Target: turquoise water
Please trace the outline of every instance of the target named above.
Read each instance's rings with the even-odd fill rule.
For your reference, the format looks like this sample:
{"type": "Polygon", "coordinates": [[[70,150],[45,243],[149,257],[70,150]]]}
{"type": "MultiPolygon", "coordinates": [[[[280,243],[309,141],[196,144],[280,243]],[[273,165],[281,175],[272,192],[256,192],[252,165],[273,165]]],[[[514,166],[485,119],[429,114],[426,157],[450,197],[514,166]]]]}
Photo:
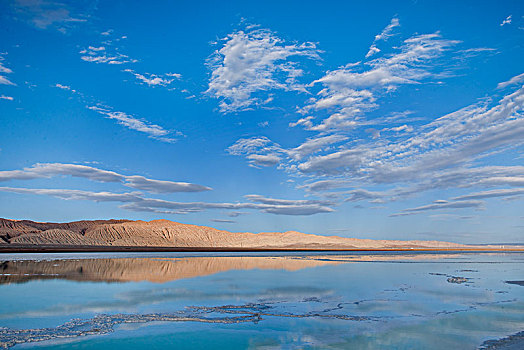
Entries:
{"type": "Polygon", "coordinates": [[[446,348],[475,349],[486,340],[504,337],[524,330],[524,253],[382,254],[313,253],[275,254],[119,254],[0,255],[0,333],[0,345],[16,348],[38,347],[44,349],[112,349],[120,347],[128,349],[300,349],[304,348],[321,349],[441,349],[446,348]]]}

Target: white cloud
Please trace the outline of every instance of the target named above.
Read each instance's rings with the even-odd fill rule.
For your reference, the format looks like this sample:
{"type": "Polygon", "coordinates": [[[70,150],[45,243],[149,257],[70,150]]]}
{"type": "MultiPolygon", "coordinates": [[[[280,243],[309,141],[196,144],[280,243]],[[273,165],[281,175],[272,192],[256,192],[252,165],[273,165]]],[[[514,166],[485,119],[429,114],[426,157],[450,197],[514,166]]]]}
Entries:
{"type": "Polygon", "coordinates": [[[500,26],[503,26],[508,24],[508,25],[512,23],[512,15],[509,15],[508,17],[501,22],[500,26]]]}
{"type": "Polygon", "coordinates": [[[55,87],[60,89],[70,91],[74,93],[78,92],[76,90],[71,88],[70,86],[57,83],[56,85],[55,83],[55,87]]]}
{"type": "Polygon", "coordinates": [[[310,183],[305,184],[297,187],[298,188],[304,189],[309,192],[318,192],[331,190],[335,189],[348,187],[351,186],[351,181],[344,179],[330,179],[328,180],[321,180],[310,183]]]}
{"type": "Polygon", "coordinates": [[[328,206],[310,201],[298,201],[271,199],[263,197],[257,198],[259,203],[219,203],[197,202],[177,202],[151,198],[144,198],[141,193],[137,192],[125,193],[101,192],[94,192],[78,190],[62,189],[40,189],[5,187],[0,187],[0,191],[24,194],[46,195],[66,200],[86,200],[100,202],[116,202],[125,203],[119,207],[127,210],[168,214],[183,214],[202,211],[209,209],[234,210],[247,209],[258,210],[262,212],[280,215],[311,215],[321,213],[327,213],[335,211],[328,206]],[[264,201],[268,203],[260,203],[264,201]]]}
{"type": "Polygon", "coordinates": [[[10,3],[17,15],[34,26],[39,29],[45,29],[52,28],[64,33],[73,25],[76,23],[86,22],[89,16],[88,13],[92,11],[96,6],[93,2],[87,1],[78,1],[67,4],[61,1],[33,0],[16,0],[10,3]]]}
{"type": "Polygon", "coordinates": [[[181,74],[171,73],[167,73],[162,75],[158,75],[149,73],[140,74],[130,69],[126,69],[123,71],[130,73],[136,77],[136,79],[143,83],[153,87],[156,86],[160,86],[165,87],[169,86],[173,82],[181,78],[181,74]]]}
{"type": "Polygon", "coordinates": [[[0,191],[24,194],[29,194],[46,195],[66,200],[87,200],[99,202],[132,202],[140,198],[137,192],[129,193],[97,192],[77,190],[63,189],[40,189],[24,188],[0,187],[0,191]]]}
{"type": "Polygon", "coordinates": [[[380,52],[380,50],[377,46],[377,43],[381,41],[385,41],[394,34],[392,34],[393,29],[400,26],[400,24],[398,18],[394,17],[391,21],[389,25],[385,27],[381,33],[375,36],[373,43],[369,49],[368,53],[366,54],[366,58],[368,58],[376,53],[380,52]]]}
{"type": "Polygon", "coordinates": [[[0,99],[5,100],[13,101],[15,99],[12,96],[0,95],[0,99]]]}
{"type": "MultiPolygon", "coordinates": [[[[418,207],[401,210],[403,214],[412,214],[420,212],[435,210],[448,209],[461,209],[468,208],[483,209],[484,202],[476,200],[466,200],[451,202],[444,200],[438,200],[430,204],[418,207]]],[[[402,215],[394,214],[391,216],[400,216],[402,215]]]]}
{"type": "Polygon", "coordinates": [[[509,80],[504,82],[502,82],[497,85],[497,89],[502,89],[512,85],[519,84],[523,82],[524,82],[524,73],[521,74],[513,77],[509,80]]]}
{"type": "Polygon", "coordinates": [[[354,202],[364,200],[369,200],[376,203],[378,202],[382,202],[382,198],[389,196],[390,194],[384,192],[370,191],[363,189],[357,189],[349,191],[343,193],[351,195],[344,201],[354,202]]]}
{"type": "Polygon", "coordinates": [[[82,60],[87,62],[98,63],[96,64],[103,63],[113,65],[119,65],[127,63],[136,63],[137,59],[133,59],[126,55],[112,49],[110,52],[108,47],[107,50],[105,46],[96,47],[90,46],[86,49],[82,49],[80,52],[82,60]]]}
{"type": "Polygon", "coordinates": [[[298,161],[309,155],[316,153],[330,148],[331,144],[347,140],[347,136],[337,135],[329,135],[327,136],[313,137],[308,139],[303,143],[297,147],[290,149],[285,149],[263,136],[239,139],[231,146],[226,150],[233,155],[242,155],[246,157],[251,165],[266,166],[271,166],[279,164],[284,158],[293,161],[298,161]]]}
{"type": "Polygon", "coordinates": [[[252,154],[247,156],[247,159],[251,161],[251,165],[252,164],[260,166],[272,166],[277,165],[280,161],[281,158],[278,155],[274,154],[263,155],[257,154],[252,154]]]}
{"type": "Polygon", "coordinates": [[[306,161],[298,165],[298,169],[303,173],[334,174],[348,172],[354,173],[358,171],[363,164],[368,156],[368,150],[362,149],[349,149],[327,154],[329,155],[315,156],[310,158],[306,161]]]}
{"type": "Polygon", "coordinates": [[[277,199],[259,195],[251,194],[253,195],[245,195],[244,197],[253,202],[271,205],[286,205],[290,206],[309,205],[324,205],[328,206],[334,204],[330,201],[320,200],[297,200],[277,199]]]}
{"type": "MultiPolygon", "coordinates": [[[[482,185],[493,186],[503,185],[516,186],[523,186],[524,188],[524,176],[494,176],[492,177],[488,177],[479,181],[478,183],[482,185]]],[[[520,172],[524,175],[524,170],[520,172]]]]}
{"type": "Polygon", "coordinates": [[[338,143],[346,140],[349,138],[347,136],[339,135],[326,135],[328,136],[315,137],[307,139],[306,141],[297,147],[292,149],[287,152],[294,160],[299,160],[311,154],[316,153],[329,146],[335,143],[338,143]]]}
{"type": "Polygon", "coordinates": [[[137,175],[126,176],[115,172],[84,165],[74,164],[52,163],[38,163],[30,167],[22,170],[0,171],[0,181],[21,180],[27,180],[43,178],[50,178],[56,176],[68,176],[84,178],[94,181],[103,182],[119,182],[128,187],[154,193],[194,192],[198,192],[211,190],[211,188],[193,183],[167,181],[150,179],[137,175]]]}
{"type": "Polygon", "coordinates": [[[503,197],[514,196],[524,194],[524,188],[518,188],[516,189],[499,189],[483,191],[460,196],[453,198],[453,200],[461,201],[462,200],[478,199],[482,199],[498,197],[503,197]]]}
{"type": "Polygon", "coordinates": [[[183,182],[177,182],[156,180],[150,179],[140,176],[134,175],[136,176],[125,176],[125,186],[131,187],[137,189],[144,190],[153,193],[161,193],[184,192],[198,192],[211,190],[211,188],[201,185],[183,182]]]}
{"type": "Polygon", "coordinates": [[[378,107],[377,100],[378,96],[396,89],[399,85],[416,84],[445,76],[442,70],[438,71],[439,64],[429,65],[460,41],[443,39],[439,33],[417,35],[405,40],[399,48],[397,53],[376,58],[366,62],[349,64],[336,70],[327,72],[325,76],[314,81],[311,85],[321,85],[322,89],[317,93],[317,97],[311,98],[305,107],[300,110],[303,114],[325,110],[332,113],[318,125],[313,125],[311,119],[301,120],[294,125],[304,125],[308,130],[325,131],[353,128],[359,125],[359,116],[378,107]]]}
{"type": "Polygon", "coordinates": [[[102,108],[97,106],[89,106],[88,108],[103,115],[107,118],[116,120],[120,124],[130,129],[138,131],[147,134],[151,138],[161,141],[171,143],[176,142],[176,139],[169,136],[172,132],[167,130],[160,126],[155,124],[149,123],[148,121],[139,119],[136,118],[123,112],[113,111],[106,108],[102,108]]]}
{"type": "Polygon", "coordinates": [[[12,70],[4,65],[4,61],[5,59],[1,54],[0,57],[0,84],[7,85],[16,85],[7,78],[5,74],[11,74],[12,72],[12,70]]]}
{"type": "Polygon", "coordinates": [[[274,143],[266,137],[262,136],[255,136],[257,137],[243,138],[238,140],[226,150],[229,154],[236,155],[243,155],[249,160],[249,164],[253,166],[274,166],[280,162],[283,150],[279,145],[274,143]]]}
{"type": "Polygon", "coordinates": [[[211,73],[207,94],[220,100],[220,112],[227,113],[248,110],[258,105],[263,105],[271,101],[270,90],[293,90],[304,91],[304,86],[298,82],[298,77],[303,76],[303,71],[299,67],[299,58],[306,58],[319,59],[318,52],[315,43],[289,44],[269,30],[250,27],[244,31],[240,30],[229,35],[220,41],[224,45],[208,58],[207,63],[211,73]],[[260,96],[261,91],[265,93],[265,97],[260,96]]]}

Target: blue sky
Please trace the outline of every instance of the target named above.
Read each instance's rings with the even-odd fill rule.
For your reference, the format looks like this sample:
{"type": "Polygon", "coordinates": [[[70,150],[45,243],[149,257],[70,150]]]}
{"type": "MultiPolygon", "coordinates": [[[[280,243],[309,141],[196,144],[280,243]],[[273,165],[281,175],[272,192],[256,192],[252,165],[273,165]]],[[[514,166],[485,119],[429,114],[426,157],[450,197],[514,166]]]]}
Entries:
{"type": "Polygon", "coordinates": [[[521,1],[437,1],[295,2],[167,2],[18,0],[0,2],[0,211],[2,217],[46,221],[115,218],[150,220],[160,218],[236,231],[297,231],[362,238],[445,240],[460,242],[522,242],[524,231],[524,65],[524,7],[521,1]]]}

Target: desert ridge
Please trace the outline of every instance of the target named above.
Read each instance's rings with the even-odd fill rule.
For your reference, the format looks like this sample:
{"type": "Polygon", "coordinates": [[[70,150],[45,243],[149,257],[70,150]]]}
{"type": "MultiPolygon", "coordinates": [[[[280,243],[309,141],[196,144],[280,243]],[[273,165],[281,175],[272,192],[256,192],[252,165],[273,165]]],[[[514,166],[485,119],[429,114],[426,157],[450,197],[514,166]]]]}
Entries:
{"type": "Polygon", "coordinates": [[[44,223],[27,220],[18,220],[0,219],[0,247],[4,248],[8,247],[71,246],[96,248],[111,247],[205,248],[212,249],[314,249],[324,250],[337,249],[359,250],[358,249],[464,249],[474,247],[450,242],[413,240],[409,241],[361,239],[334,236],[326,236],[301,233],[297,231],[253,233],[235,233],[204,226],[184,224],[167,220],[140,221],[120,220],[88,220],[65,223],[44,223]]]}

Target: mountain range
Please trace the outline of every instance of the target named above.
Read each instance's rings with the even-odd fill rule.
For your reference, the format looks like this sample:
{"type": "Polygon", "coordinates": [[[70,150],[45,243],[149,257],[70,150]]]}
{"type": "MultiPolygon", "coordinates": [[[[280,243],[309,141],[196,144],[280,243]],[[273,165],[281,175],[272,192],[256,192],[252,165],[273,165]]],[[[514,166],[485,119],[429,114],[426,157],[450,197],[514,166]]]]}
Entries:
{"type": "Polygon", "coordinates": [[[167,220],[140,221],[122,220],[87,220],[63,223],[36,222],[28,220],[18,220],[0,219],[0,248],[15,247],[41,247],[48,246],[71,247],[146,247],[169,248],[244,249],[346,249],[350,250],[367,249],[456,249],[472,247],[455,243],[436,241],[425,241],[413,240],[409,241],[361,239],[307,234],[294,231],[280,232],[246,233],[235,233],[203,226],[184,224],[167,220]]]}

